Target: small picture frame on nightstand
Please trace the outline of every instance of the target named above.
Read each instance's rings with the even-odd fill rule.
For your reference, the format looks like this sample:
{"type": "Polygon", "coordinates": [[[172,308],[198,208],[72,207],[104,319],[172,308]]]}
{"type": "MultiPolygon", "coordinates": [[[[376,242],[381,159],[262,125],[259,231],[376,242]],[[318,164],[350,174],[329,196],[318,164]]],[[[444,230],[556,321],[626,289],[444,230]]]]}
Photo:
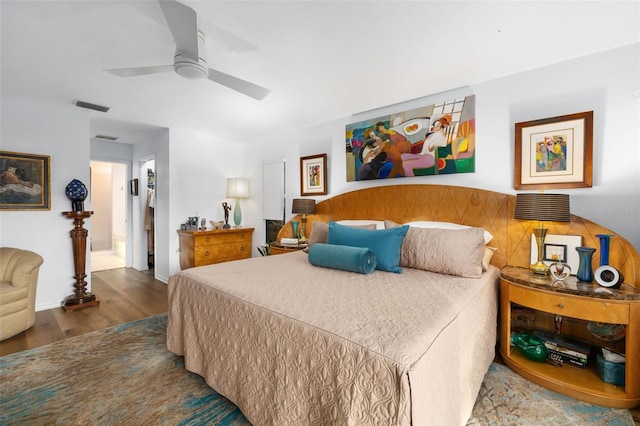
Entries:
{"type": "Polygon", "coordinates": [[[565,262],[567,258],[567,246],[562,244],[551,244],[545,243],[543,247],[543,260],[554,262],[565,262]]]}
{"type": "MultiPolygon", "coordinates": [[[[565,235],[547,234],[543,246],[543,261],[548,267],[551,263],[558,262],[567,263],[570,267],[572,276],[577,273],[579,265],[579,256],[576,250],[576,247],[582,246],[582,235],[565,235]],[[554,259],[553,256],[559,256],[564,252],[564,259],[554,259]]],[[[538,250],[535,236],[531,234],[531,247],[530,258],[531,264],[536,263],[538,250]]]]}

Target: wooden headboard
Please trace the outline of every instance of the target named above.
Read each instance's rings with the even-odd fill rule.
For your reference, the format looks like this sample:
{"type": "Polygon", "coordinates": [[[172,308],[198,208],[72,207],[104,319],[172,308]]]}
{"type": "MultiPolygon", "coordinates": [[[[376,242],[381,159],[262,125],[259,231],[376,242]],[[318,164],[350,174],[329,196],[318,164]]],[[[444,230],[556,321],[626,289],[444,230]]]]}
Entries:
{"type": "MultiPolygon", "coordinates": [[[[350,219],[392,220],[398,223],[419,220],[450,222],[484,228],[494,236],[489,245],[498,249],[490,262],[501,269],[504,265],[527,266],[530,262],[530,238],[533,228],[539,225],[536,221],[514,220],[515,196],[481,189],[441,185],[390,185],[363,189],[341,194],[317,203],[316,214],[309,216],[305,233],[309,237],[313,222],[350,219]]],[[[604,227],[575,215],[571,215],[571,223],[544,222],[549,234],[572,235],[583,235],[583,245],[598,249],[593,257],[594,270],[600,263],[600,244],[596,234],[614,234],[610,241],[609,263],[624,275],[626,283],[640,288],[640,256],[627,240],[604,227]]],[[[292,227],[287,223],[278,234],[278,239],[292,236],[292,227]]],[[[299,215],[290,220],[301,220],[299,215]]]]}

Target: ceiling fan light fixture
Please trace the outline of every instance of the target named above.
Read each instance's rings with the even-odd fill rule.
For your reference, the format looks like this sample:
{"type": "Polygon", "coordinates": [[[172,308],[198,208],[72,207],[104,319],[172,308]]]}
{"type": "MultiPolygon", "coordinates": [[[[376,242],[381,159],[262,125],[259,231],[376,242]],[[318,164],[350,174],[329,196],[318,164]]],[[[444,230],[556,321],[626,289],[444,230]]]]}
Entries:
{"type": "Polygon", "coordinates": [[[178,53],[177,53],[174,60],[174,69],[176,73],[185,78],[193,80],[205,79],[208,75],[208,63],[200,57],[198,62],[192,60],[178,53]]]}

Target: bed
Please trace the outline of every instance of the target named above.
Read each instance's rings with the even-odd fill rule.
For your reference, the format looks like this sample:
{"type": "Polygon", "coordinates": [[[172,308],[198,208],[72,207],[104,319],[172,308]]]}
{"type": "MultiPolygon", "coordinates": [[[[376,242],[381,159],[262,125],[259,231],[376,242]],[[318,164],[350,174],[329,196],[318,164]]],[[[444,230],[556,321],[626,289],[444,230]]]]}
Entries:
{"type": "MultiPolygon", "coordinates": [[[[186,369],[202,376],[210,386],[236,404],[253,425],[341,425],[352,424],[417,425],[430,424],[453,425],[466,424],[484,376],[495,355],[497,323],[499,269],[506,264],[528,265],[530,227],[513,227],[513,196],[469,188],[429,185],[398,185],[365,189],[333,197],[318,204],[316,215],[310,217],[309,229],[317,222],[336,226],[332,221],[357,220],[394,221],[397,227],[408,222],[443,222],[460,224],[489,232],[495,253],[477,277],[472,278],[407,267],[399,274],[381,271],[365,274],[311,265],[308,254],[301,251],[282,255],[256,258],[184,270],[169,279],[168,350],[184,357],[186,369]],[[518,246],[527,244],[526,259],[518,246]]],[[[623,238],[611,252],[626,273],[634,273],[639,259],[623,238]]],[[[593,223],[572,216],[573,231],[584,225],[586,238],[593,223]]],[[[278,237],[290,236],[290,226],[286,224],[278,237]]]]}

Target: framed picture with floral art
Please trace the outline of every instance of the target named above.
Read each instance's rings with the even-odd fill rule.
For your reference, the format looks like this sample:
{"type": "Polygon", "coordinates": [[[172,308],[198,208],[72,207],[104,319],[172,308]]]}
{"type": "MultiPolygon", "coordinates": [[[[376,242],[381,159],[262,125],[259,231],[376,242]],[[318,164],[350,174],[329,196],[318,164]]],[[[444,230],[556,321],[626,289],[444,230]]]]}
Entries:
{"type": "Polygon", "coordinates": [[[515,123],[515,152],[514,175],[514,189],[584,188],[592,186],[593,116],[593,111],[579,113],[519,123],[515,123]]]}
{"type": "Polygon", "coordinates": [[[300,158],[300,196],[327,195],[327,154],[316,155],[303,157],[300,158]]]}

